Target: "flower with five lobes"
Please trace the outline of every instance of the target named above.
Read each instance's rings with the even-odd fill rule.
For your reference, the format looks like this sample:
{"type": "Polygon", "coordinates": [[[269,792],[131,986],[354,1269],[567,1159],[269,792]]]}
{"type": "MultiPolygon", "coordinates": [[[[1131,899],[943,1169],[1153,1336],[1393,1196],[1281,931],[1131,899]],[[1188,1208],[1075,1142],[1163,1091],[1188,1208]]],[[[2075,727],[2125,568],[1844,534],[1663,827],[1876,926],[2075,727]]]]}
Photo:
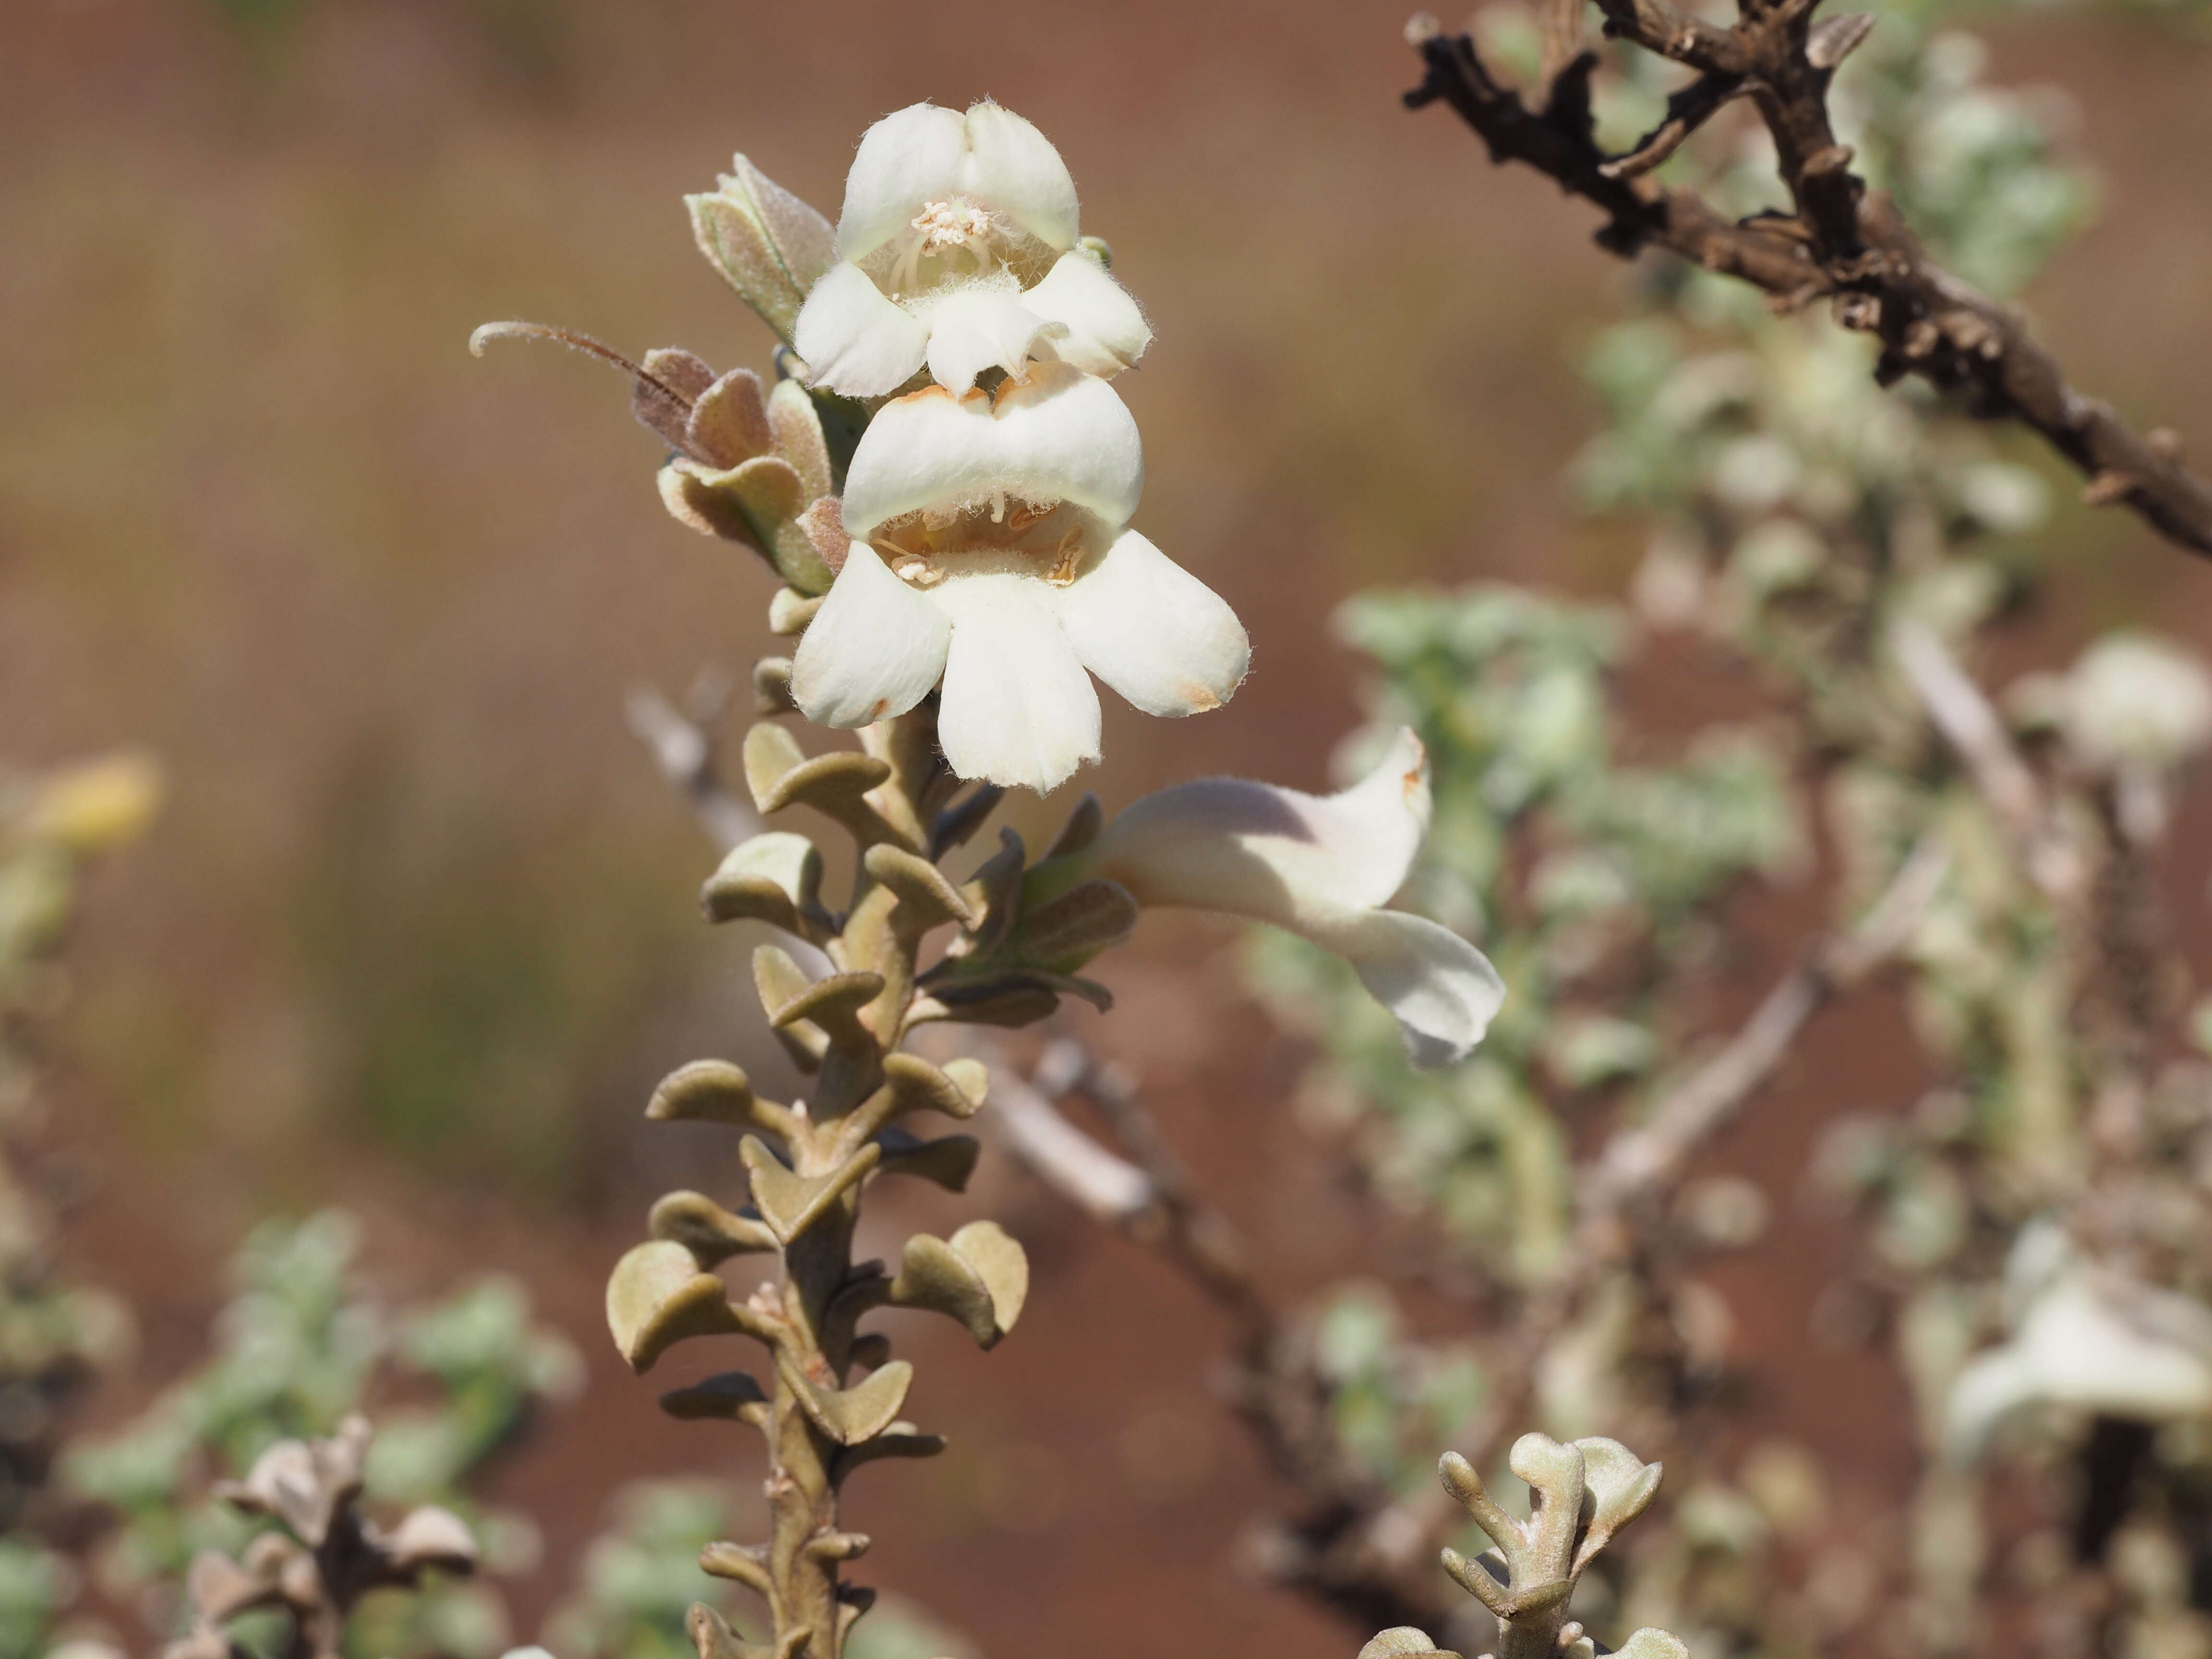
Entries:
{"type": "Polygon", "coordinates": [[[836,234],[838,261],[813,284],[793,327],[793,345],[817,387],[867,398],[895,392],[926,365],[938,384],[960,393],[992,366],[1018,376],[1031,358],[1060,360],[1089,373],[1109,376],[1134,363],[1152,338],[1140,310],[1093,251],[1079,244],[1074,183],[1056,149],[1031,123],[986,100],[962,113],[922,102],[878,120],[860,140],[836,234]]]}
{"type": "Polygon", "coordinates": [[[1099,753],[1101,708],[1086,669],[1146,714],[1177,717],[1215,708],[1231,697],[1249,668],[1249,641],[1228,605],[1127,525],[1142,493],[1142,449],[1133,419],[1109,386],[1064,363],[1039,363],[1023,379],[957,395],[934,386],[886,404],[869,423],[848,470],[841,511],[849,549],[793,659],[792,696],[809,719],[830,727],[860,727],[911,709],[943,681],[937,731],[946,761],[960,776],[1048,792],[1099,753]]]}
{"type": "Polygon", "coordinates": [[[1403,884],[1426,836],[1432,807],[1426,751],[1414,732],[1403,728],[1364,780],[1326,798],[1238,778],[1211,778],[1174,786],[1135,800],[1078,851],[1043,862],[1026,878],[1024,905],[1038,904],[1086,879],[1103,879],[1122,886],[1140,907],[1183,907],[1238,915],[1281,927],[1348,959],[1366,990],[1396,1018],[1413,1065],[1426,1069],[1462,1060],[1481,1041],[1505,998],[1504,981],[1483,952],[1436,921],[1383,908],[1403,884]]]}

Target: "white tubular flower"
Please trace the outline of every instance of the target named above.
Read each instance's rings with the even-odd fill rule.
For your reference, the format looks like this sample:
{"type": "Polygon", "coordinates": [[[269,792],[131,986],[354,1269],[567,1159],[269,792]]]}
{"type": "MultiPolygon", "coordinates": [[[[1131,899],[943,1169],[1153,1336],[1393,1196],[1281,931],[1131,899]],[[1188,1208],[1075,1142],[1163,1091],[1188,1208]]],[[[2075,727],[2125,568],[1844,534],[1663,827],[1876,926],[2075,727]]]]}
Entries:
{"type": "Polygon", "coordinates": [[[1954,1454],[1972,1462],[1984,1450],[1996,1425],[2017,1411],[2050,1406],[2156,1424],[2212,1416],[2212,1316],[2192,1299],[2078,1266],[2065,1272],[2034,1302],[2009,1341],[1976,1358],[1958,1376],[1948,1400],[1947,1439],[1954,1454]]]}
{"type": "Polygon", "coordinates": [[[2118,634],[2100,641],[2083,653],[2064,681],[2059,713],[2063,731],[2077,752],[2092,763],[2109,769],[2139,768],[2155,773],[2176,767],[2212,743],[2212,679],[2199,657],[2179,646],[2144,634],[2118,634]]]}
{"type": "Polygon", "coordinates": [[[1416,734],[1405,729],[1364,781],[1327,798],[1243,780],[1218,778],[1177,785],[1140,799],[1113,819],[1092,844],[1076,855],[1083,874],[1119,883],[1143,906],[1188,907],[1241,915],[1279,926],[1349,959],[1366,989],[1398,1019],[1413,1064],[1425,1069],[1462,1060],[1480,1042],[1506,994],[1497,969],[1477,948],[1432,920],[1382,908],[1404,883],[1428,830],[1431,806],[1426,754],[1416,734]]]}
{"type": "Polygon", "coordinates": [[[1030,359],[1054,359],[1108,377],[1133,364],[1149,344],[1151,334],[1139,309],[1095,254],[1078,244],[1078,204],[1073,180],[1056,149],[1031,123],[986,100],[961,113],[923,102],[879,120],[860,140],[836,236],[839,262],[816,283],[797,319],[793,341],[818,386],[855,398],[891,393],[927,364],[938,383],[956,392],[967,391],[983,369],[994,366],[1018,377],[1030,359]]]}
{"type": "Polygon", "coordinates": [[[947,761],[961,776],[1048,792],[1099,753],[1100,708],[1085,669],[1146,714],[1176,717],[1217,707],[1232,695],[1249,665],[1248,636],[1226,603],[1126,525],[1142,492],[1142,451],[1133,420],[1110,386],[1065,364],[1043,364],[1026,380],[957,397],[934,386],[887,404],[868,426],[848,471],[842,521],[853,543],[827,598],[805,633],[794,660],[792,694],[807,717],[829,726],[857,727],[910,709],[943,679],[938,734],[947,761]]]}

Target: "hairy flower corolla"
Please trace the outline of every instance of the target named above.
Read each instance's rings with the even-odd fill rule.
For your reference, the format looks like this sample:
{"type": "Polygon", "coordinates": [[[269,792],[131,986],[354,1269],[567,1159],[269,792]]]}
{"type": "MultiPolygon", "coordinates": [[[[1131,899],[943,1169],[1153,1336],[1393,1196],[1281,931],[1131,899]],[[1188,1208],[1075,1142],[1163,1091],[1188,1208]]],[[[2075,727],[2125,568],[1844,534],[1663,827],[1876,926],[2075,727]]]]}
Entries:
{"type": "Polygon", "coordinates": [[[1018,376],[1031,358],[1059,360],[1093,374],[1111,375],[1135,362],[1152,338],[1141,312],[1094,251],[1079,244],[1077,195],[1067,168],[1052,143],[1030,122],[986,100],[963,113],[922,102],[878,120],[860,142],[836,235],[838,261],[812,285],[793,328],[793,344],[817,386],[856,398],[892,393],[926,365],[939,385],[963,392],[989,367],[1018,376]]]}
{"type": "Polygon", "coordinates": [[[1217,707],[1232,695],[1249,667],[1249,639],[1227,604],[1127,525],[1142,493],[1142,448],[1133,417],[1109,386],[1065,364],[1038,364],[1027,379],[957,396],[935,386],[891,402],[873,417],[848,469],[841,519],[850,544],[826,599],[808,626],[794,659],[792,695],[808,718],[828,726],[854,728],[909,710],[942,681],[938,737],[947,761],[960,776],[1048,792],[1099,753],[1100,707],[1086,669],[1143,712],[1180,716],[1217,707]]]}
{"type": "Polygon", "coordinates": [[[1239,778],[1211,778],[1180,784],[1141,798],[1110,820],[1095,840],[1032,871],[1024,902],[1039,902],[1086,879],[1118,883],[1142,908],[1181,907],[1236,915],[1280,927],[1348,959],[1366,990],[1397,1019],[1413,1065],[1426,1069],[1462,1060],[1480,1042],[1504,999],[1504,984],[1486,955],[1431,919],[1383,908],[1404,884],[1425,837],[1432,808],[1426,750],[1413,731],[1402,729],[1365,779],[1325,798],[1239,778]]]}

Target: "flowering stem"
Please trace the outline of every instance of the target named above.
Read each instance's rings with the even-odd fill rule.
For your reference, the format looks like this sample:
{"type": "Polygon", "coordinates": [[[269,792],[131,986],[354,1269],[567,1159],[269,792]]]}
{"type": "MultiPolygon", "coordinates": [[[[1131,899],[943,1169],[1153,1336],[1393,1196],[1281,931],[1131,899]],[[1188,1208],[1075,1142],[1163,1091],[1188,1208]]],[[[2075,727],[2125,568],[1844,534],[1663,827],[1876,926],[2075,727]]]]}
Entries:
{"type": "Polygon", "coordinates": [[[783,884],[759,874],[763,854],[788,854],[798,837],[769,834],[732,848],[707,892],[710,915],[769,920],[827,956],[830,972],[813,980],[788,951],[767,945],[755,954],[756,985],[771,1025],[813,1083],[811,1100],[784,1105],[758,1097],[737,1067],[711,1060],[680,1068],[656,1091],[648,1117],[710,1119],[749,1130],[739,1148],[750,1176],[750,1205],[733,1212],[695,1192],[666,1194],[652,1213],[653,1240],[626,1255],[609,1286],[609,1313],[619,1347],[642,1370],[674,1342],[701,1334],[743,1334],[769,1351],[769,1376],[725,1374],[664,1397],[676,1416],[735,1418],[759,1427],[767,1443],[770,1536],[762,1544],[711,1543],[701,1555],[706,1571],[747,1584],[767,1601],[772,1638],[765,1646],[744,1644],[712,1609],[695,1607],[691,1626],[703,1659],[839,1659],[847,1630],[872,1598],[841,1581],[841,1564],[864,1553],[870,1540],[840,1526],[838,1492],[847,1474],[876,1457],[930,1455],[942,1443],[897,1420],[912,1375],[882,1336],[856,1328],[864,1315],[888,1304],[944,1312],[989,1346],[1012,1326],[1026,1289],[1026,1265],[1016,1243],[990,1222],[972,1222],[947,1240],[909,1238],[895,1272],[852,1260],[863,1190],[880,1173],[915,1173],[957,1190],[964,1186],[977,1150],[966,1136],[922,1142],[896,1122],[924,1109],[964,1119],[981,1103],[984,1073],[974,1061],[952,1060],[944,1070],[901,1049],[909,1025],[927,1012],[916,993],[916,952],[924,936],[947,920],[978,926],[988,905],[980,890],[957,888],[927,855],[933,838],[925,828],[957,785],[937,756],[933,704],[871,728],[865,750],[805,757],[787,730],[766,722],[745,740],[746,781],[762,813],[803,801],[846,825],[858,844],[859,870],[849,909],[834,917],[817,899],[819,857],[800,842],[805,874],[783,884]],[[736,1304],[711,1270],[731,1255],[774,1253],[781,1273],[736,1304]]]}

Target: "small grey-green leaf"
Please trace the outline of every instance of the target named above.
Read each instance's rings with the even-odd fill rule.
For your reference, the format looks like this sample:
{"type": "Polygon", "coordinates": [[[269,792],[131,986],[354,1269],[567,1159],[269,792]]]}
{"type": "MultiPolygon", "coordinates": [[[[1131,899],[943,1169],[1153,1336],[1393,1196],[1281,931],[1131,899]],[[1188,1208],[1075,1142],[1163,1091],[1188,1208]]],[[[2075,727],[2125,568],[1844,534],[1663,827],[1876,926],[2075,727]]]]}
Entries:
{"type": "Polygon", "coordinates": [[[787,831],[770,831],[751,837],[730,852],[702,889],[702,903],[709,920],[720,922],[743,918],[763,921],[793,933],[801,932],[801,918],[820,914],[819,890],[823,874],[822,857],[810,838],[787,831]]]}
{"type": "Polygon", "coordinates": [[[732,469],[769,450],[772,440],[769,414],[757,374],[749,368],[737,368],[723,375],[696,395],[685,428],[688,450],[720,469],[732,469]]]}
{"type": "Polygon", "coordinates": [[[912,1382],[912,1365],[902,1359],[890,1362],[851,1389],[840,1390],[816,1386],[780,1357],[779,1371],[811,1419],[826,1433],[843,1445],[854,1445],[873,1437],[893,1423],[912,1382]]]}
{"type": "Polygon", "coordinates": [[[654,1238],[672,1241],[688,1249],[702,1272],[732,1255],[775,1250],[779,1242],[765,1223],[737,1214],[697,1192],[678,1191],[665,1194],[653,1206],[647,1227],[654,1238]]]}
{"type": "Polygon", "coordinates": [[[952,1135],[926,1141],[896,1128],[884,1131],[878,1141],[884,1149],[880,1172],[910,1176],[927,1180],[951,1192],[963,1192],[980,1158],[981,1145],[973,1136],[952,1135]]]}
{"type": "Polygon", "coordinates": [[[1399,1626],[1380,1632],[1362,1648],[1358,1659],[1405,1659],[1406,1655],[1434,1654],[1440,1659],[1457,1659],[1457,1656],[1448,1656],[1442,1653],[1425,1632],[1411,1626],[1399,1626]]]}
{"type": "Polygon", "coordinates": [[[1029,1287],[1029,1265],[1021,1244],[995,1222],[981,1219],[967,1224],[953,1234],[949,1243],[979,1274],[991,1293],[997,1328],[1001,1336],[1012,1329],[1024,1305],[1029,1287]]]}
{"type": "Polygon", "coordinates": [[[737,1419],[744,1416],[749,1407],[766,1407],[769,1398],[758,1382],[747,1372],[719,1373],[696,1384],[664,1394],[658,1403],[665,1413],[680,1419],[737,1419]]]}
{"type": "Polygon", "coordinates": [[[933,862],[885,842],[869,848],[864,861],[869,874],[896,895],[906,922],[924,931],[951,921],[969,928],[979,919],[968,901],[933,862]]]}
{"type": "Polygon", "coordinates": [[[980,1346],[989,1348],[1000,1336],[991,1291],[978,1269],[947,1242],[926,1235],[916,1235],[908,1240],[902,1250],[901,1269],[890,1285],[890,1299],[894,1305],[940,1312],[963,1324],[980,1346]]]}
{"type": "Polygon", "coordinates": [[[635,1371],[643,1372],[673,1343],[692,1336],[735,1332],[744,1328],[720,1279],[701,1271],[687,1247],[671,1240],[657,1240],[635,1246],[618,1262],[610,1278],[606,1295],[608,1322],[618,1350],[635,1371]]]}
{"type": "Polygon", "coordinates": [[[665,1078],[653,1091],[644,1113],[650,1121],[700,1120],[747,1126],[757,1121],[757,1103],[748,1077],[740,1067],[722,1060],[707,1059],[687,1063],[665,1078]]]}
{"type": "Polygon", "coordinates": [[[827,1176],[802,1176],[787,1169],[760,1139],[749,1135],[740,1145],[740,1154],[750,1174],[753,1200],[764,1222],[780,1242],[787,1245],[818,1220],[843,1194],[873,1170],[882,1156],[881,1146],[871,1142],[827,1176]]]}

